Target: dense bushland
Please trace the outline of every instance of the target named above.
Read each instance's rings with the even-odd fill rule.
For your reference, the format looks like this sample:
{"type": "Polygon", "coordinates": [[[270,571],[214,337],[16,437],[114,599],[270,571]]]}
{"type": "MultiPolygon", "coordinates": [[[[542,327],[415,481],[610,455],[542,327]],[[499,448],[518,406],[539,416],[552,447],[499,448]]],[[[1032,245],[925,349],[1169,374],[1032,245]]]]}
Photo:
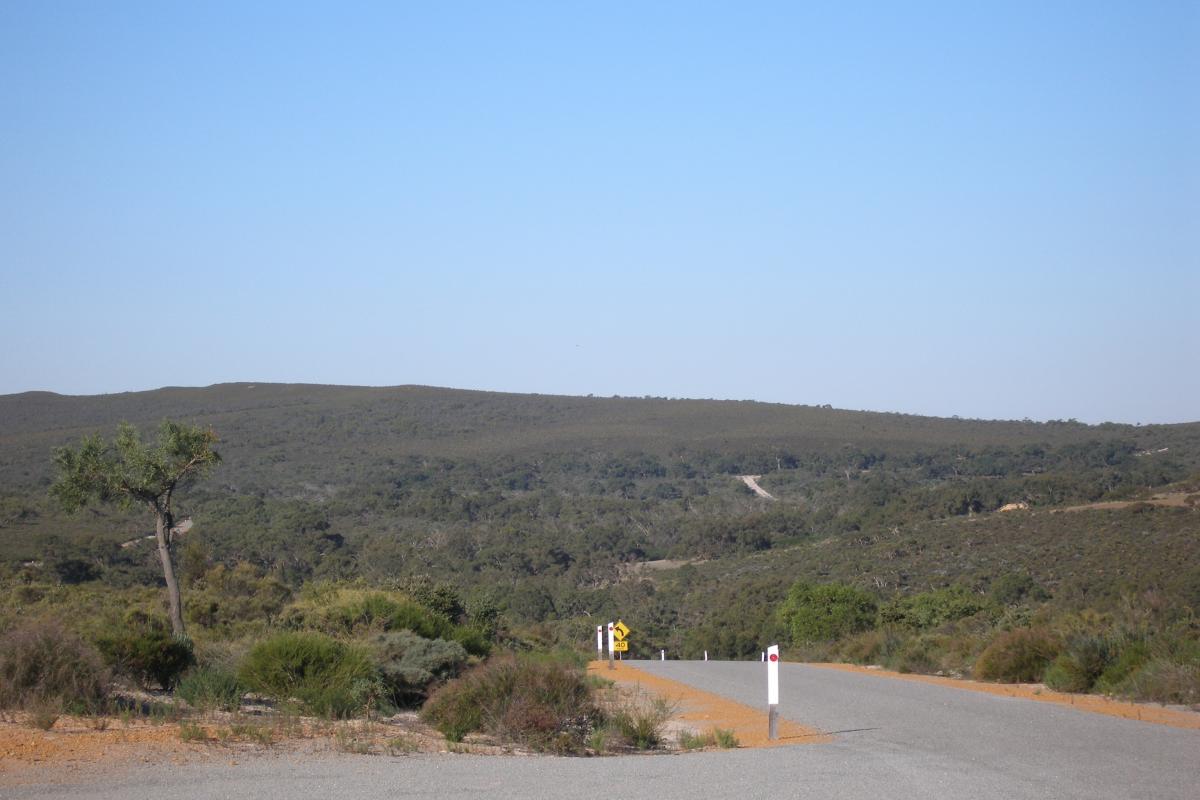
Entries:
{"type": "MultiPolygon", "coordinates": [[[[433,390],[230,385],[96,398],[0,396],[0,632],[28,615],[57,614],[107,654],[119,680],[191,694],[196,706],[229,707],[243,688],[235,679],[254,648],[282,633],[321,635],[363,656],[369,669],[322,709],[336,716],[362,706],[416,705],[437,686],[490,653],[587,643],[596,620],[622,617],[635,629],[632,654],[757,658],[763,644],[779,640],[807,657],[869,661],[907,670],[969,675],[1010,658],[1027,631],[1044,631],[1056,648],[1039,676],[1053,684],[1156,698],[1189,698],[1197,666],[1195,613],[1200,603],[1200,425],[1144,426],[950,420],[765,404],[629,398],[558,398],[433,390]],[[116,508],[68,518],[46,498],[50,449],[126,418],[145,430],[169,415],[221,431],[225,461],[217,482],[195,488],[179,512],[194,524],[174,542],[195,663],[189,666],[172,641],[129,620],[162,618],[161,571],[144,522],[116,508]],[[1063,506],[1110,500],[1150,501],[1166,490],[1174,503],[1056,513],[1063,506]],[[1126,605],[1145,608],[1148,589],[1166,610],[1141,623],[1126,605]],[[756,473],[775,501],[750,495],[736,476],[756,473]]],[[[280,683],[270,690],[282,702],[300,698],[280,683]]]]}

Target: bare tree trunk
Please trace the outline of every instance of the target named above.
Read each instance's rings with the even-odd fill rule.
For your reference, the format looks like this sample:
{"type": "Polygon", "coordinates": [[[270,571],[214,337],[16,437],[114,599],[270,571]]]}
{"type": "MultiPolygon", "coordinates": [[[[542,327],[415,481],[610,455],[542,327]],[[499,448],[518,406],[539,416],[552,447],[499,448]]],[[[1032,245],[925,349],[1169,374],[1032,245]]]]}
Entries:
{"type": "Polygon", "coordinates": [[[156,536],[159,554],[168,594],[170,620],[174,636],[181,638],[185,636],[185,631],[181,608],[180,589],[175,575],[169,543],[171,520],[170,513],[156,507],[156,536]]]}

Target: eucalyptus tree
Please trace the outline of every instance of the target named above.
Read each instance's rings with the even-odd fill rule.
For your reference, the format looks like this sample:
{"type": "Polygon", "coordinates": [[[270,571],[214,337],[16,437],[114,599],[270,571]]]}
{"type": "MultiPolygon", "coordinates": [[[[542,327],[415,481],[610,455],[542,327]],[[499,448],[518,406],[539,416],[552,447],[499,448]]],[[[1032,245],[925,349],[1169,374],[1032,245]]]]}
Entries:
{"type": "Polygon", "coordinates": [[[165,420],[159,427],[156,443],[145,443],[133,425],[122,422],[112,443],[106,442],[98,435],[85,437],[77,448],[67,447],[56,448],[53,457],[58,475],[50,491],[66,511],[74,512],[94,502],[129,507],[144,507],[155,516],[158,551],[168,594],[170,619],[174,636],[185,636],[179,585],[173,564],[173,501],[176,493],[194,480],[207,474],[221,459],[213,447],[218,440],[214,431],[165,420]]]}

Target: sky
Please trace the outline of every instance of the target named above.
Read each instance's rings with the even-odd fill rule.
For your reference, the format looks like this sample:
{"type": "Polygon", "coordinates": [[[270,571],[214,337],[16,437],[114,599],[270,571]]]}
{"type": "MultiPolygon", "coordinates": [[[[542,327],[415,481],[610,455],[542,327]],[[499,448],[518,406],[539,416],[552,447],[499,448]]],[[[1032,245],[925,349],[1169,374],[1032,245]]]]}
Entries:
{"type": "Polygon", "coordinates": [[[32,390],[90,394],[234,381],[440,386],[534,393],[732,398],[947,416],[1143,422],[1200,421],[1200,3],[1188,2],[786,3],[111,3],[8,0],[0,5],[0,394],[32,390]]]}

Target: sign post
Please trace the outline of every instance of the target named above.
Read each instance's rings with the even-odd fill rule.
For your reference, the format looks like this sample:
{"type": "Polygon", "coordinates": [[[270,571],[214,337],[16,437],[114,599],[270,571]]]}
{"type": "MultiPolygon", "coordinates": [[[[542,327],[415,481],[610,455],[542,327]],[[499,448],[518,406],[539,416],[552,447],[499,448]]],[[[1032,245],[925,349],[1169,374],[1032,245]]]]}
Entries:
{"type": "Polygon", "coordinates": [[[608,635],[608,667],[610,670],[614,669],[614,658],[615,654],[614,641],[614,626],[612,622],[610,622],[607,627],[608,635]]]}
{"type": "Polygon", "coordinates": [[[610,624],[610,649],[622,653],[622,661],[623,659],[623,654],[629,650],[629,644],[628,637],[630,630],[621,619],[614,624],[610,624]]]}
{"type": "Polygon", "coordinates": [[[603,660],[604,654],[603,631],[603,625],[596,625],[596,643],[598,654],[598,660],[603,660]]]}
{"type": "Polygon", "coordinates": [[[767,650],[768,712],[769,739],[774,740],[778,738],[779,672],[779,645],[772,645],[767,650]]]}

